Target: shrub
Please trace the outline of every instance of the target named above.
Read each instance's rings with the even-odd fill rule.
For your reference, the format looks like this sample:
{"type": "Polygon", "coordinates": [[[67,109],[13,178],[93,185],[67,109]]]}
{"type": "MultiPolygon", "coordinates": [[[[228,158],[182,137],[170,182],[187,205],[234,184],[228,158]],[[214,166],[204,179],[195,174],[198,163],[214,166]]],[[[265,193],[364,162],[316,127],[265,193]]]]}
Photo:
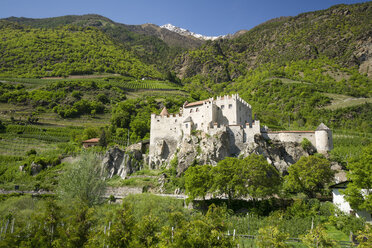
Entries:
{"type": "Polygon", "coordinates": [[[301,143],[302,148],[306,151],[309,151],[313,146],[311,142],[306,138],[304,138],[301,143]]]}
{"type": "Polygon", "coordinates": [[[27,157],[28,156],[32,155],[36,155],[37,153],[35,149],[30,149],[30,150],[26,152],[27,157]]]}

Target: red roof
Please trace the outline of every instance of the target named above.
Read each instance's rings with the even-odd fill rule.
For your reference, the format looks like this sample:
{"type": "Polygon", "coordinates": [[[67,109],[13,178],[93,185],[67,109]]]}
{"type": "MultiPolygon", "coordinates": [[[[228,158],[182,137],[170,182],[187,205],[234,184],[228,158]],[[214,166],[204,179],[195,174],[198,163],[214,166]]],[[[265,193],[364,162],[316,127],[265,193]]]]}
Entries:
{"type": "Polygon", "coordinates": [[[169,114],[166,108],[167,107],[164,107],[160,114],[162,116],[168,116],[169,114]]]}
{"type": "Polygon", "coordinates": [[[98,138],[94,138],[87,140],[83,141],[83,143],[98,143],[100,139],[98,138]]]}
{"type": "Polygon", "coordinates": [[[191,107],[201,105],[205,104],[203,103],[209,100],[202,100],[200,101],[194,102],[186,104],[184,107],[191,107]]]}

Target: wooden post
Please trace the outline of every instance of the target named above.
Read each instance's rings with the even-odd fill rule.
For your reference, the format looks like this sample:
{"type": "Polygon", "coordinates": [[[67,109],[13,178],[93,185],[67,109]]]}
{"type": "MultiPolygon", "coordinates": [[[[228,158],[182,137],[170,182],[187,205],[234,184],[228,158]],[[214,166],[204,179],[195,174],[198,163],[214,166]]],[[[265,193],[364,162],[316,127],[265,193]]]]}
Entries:
{"type": "Polygon", "coordinates": [[[172,244],[173,243],[174,233],[174,227],[172,225],[172,231],[171,236],[172,234],[171,239],[172,244]]]}

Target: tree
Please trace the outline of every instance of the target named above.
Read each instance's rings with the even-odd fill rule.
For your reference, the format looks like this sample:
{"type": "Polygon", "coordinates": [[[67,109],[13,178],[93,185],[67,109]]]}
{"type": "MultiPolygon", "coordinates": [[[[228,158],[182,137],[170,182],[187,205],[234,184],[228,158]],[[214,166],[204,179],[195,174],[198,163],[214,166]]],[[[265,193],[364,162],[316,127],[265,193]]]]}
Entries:
{"type": "Polygon", "coordinates": [[[298,161],[292,165],[288,168],[288,175],[284,177],[285,182],[284,186],[287,191],[292,192],[300,192],[304,193],[311,198],[315,197],[315,193],[320,192],[328,184],[332,182],[334,175],[333,171],[328,160],[314,156],[310,156],[308,157],[303,157],[298,161]]]}
{"type": "Polygon", "coordinates": [[[243,178],[241,176],[240,170],[241,164],[239,159],[235,158],[228,157],[218,163],[216,167],[213,168],[211,172],[213,176],[212,191],[218,194],[226,194],[228,197],[228,201],[230,205],[232,199],[245,195],[245,187],[243,178]]]}
{"type": "Polygon", "coordinates": [[[255,240],[256,245],[260,248],[286,248],[290,246],[284,242],[289,238],[289,234],[279,231],[278,227],[274,226],[265,226],[267,227],[260,228],[258,232],[259,234],[256,241],[255,240]]]}
{"type": "Polygon", "coordinates": [[[229,202],[234,198],[248,195],[251,197],[255,198],[268,196],[276,193],[281,182],[279,174],[275,167],[269,164],[263,156],[252,154],[243,159],[233,158],[226,158],[218,163],[218,165],[212,169],[213,180],[212,191],[222,194],[226,194],[228,196],[229,202]]]}
{"type": "Polygon", "coordinates": [[[263,156],[252,154],[242,160],[241,163],[242,165],[240,173],[244,179],[244,184],[246,192],[249,196],[255,198],[260,197],[264,197],[269,196],[278,192],[278,189],[281,183],[280,175],[276,168],[267,162],[267,160],[263,156]]]}
{"type": "Polygon", "coordinates": [[[104,129],[102,129],[101,132],[99,140],[99,145],[102,147],[106,147],[107,145],[107,140],[106,133],[104,129]]]}
{"type": "Polygon", "coordinates": [[[209,208],[207,214],[204,216],[196,213],[190,220],[180,220],[177,226],[173,229],[169,226],[163,228],[161,235],[160,247],[180,248],[197,247],[219,247],[223,248],[232,247],[236,247],[236,243],[231,236],[226,236],[225,232],[227,228],[226,218],[227,212],[227,208],[216,207],[213,203],[209,208]]]}
{"type": "Polygon", "coordinates": [[[371,144],[364,148],[359,158],[355,159],[348,164],[348,168],[347,177],[350,182],[344,192],[346,200],[350,203],[351,207],[358,209],[365,209],[368,211],[372,211],[372,155],[372,144],[371,144]]]}
{"type": "Polygon", "coordinates": [[[188,168],[185,173],[185,185],[186,193],[188,196],[188,200],[193,200],[198,197],[202,197],[205,201],[205,197],[208,192],[209,192],[212,185],[212,177],[211,173],[212,167],[211,165],[196,165],[198,166],[188,168]]]}
{"type": "Polygon", "coordinates": [[[70,200],[80,202],[88,205],[89,207],[99,203],[102,201],[102,196],[105,191],[105,182],[103,178],[103,173],[102,169],[100,165],[100,161],[97,154],[87,152],[82,154],[78,161],[74,163],[69,166],[61,177],[59,181],[58,188],[58,196],[64,200],[70,200]]]}
{"type": "Polygon", "coordinates": [[[132,205],[124,201],[121,208],[117,210],[117,218],[113,224],[107,239],[108,245],[111,247],[131,247],[131,243],[134,237],[135,221],[133,214],[133,209],[132,205]]]}
{"type": "Polygon", "coordinates": [[[372,234],[371,225],[366,223],[365,228],[363,231],[359,231],[358,233],[357,240],[361,243],[359,243],[358,247],[363,248],[365,248],[372,247],[372,234]]]}
{"type": "Polygon", "coordinates": [[[301,238],[304,244],[308,247],[324,248],[329,247],[336,247],[336,243],[331,240],[327,233],[325,229],[322,225],[318,225],[317,227],[309,231],[309,233],[305,235],[301,238]]]}
{"type": "Polygon", "coordinates": [[[0,119],[0,133],[2,133],[6,132],[6,127],[2,122],[0,119]]]}

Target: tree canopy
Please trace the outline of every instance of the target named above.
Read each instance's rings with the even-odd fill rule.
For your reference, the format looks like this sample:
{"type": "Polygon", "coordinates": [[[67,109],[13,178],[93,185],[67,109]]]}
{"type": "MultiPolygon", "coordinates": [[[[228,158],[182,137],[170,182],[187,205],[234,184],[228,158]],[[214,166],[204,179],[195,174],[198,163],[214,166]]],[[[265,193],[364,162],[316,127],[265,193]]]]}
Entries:
{"type": "Polygon", "coordinates": [[[302,157],[299,161],[292,165],[288,169],[288,174],[284,178],[285,182],[284,186],[286,190],[290,192],[305,193],[308,197],[313,198],[317,192],[321,192],[322,189],[328,184],[332,182],[334,176],[334,172],[331,168],[329,161],[323,158],[320,158],[316,156],[311,156],[307,157],[302,157]]]}
{"type": "Polygon", "coordinates": [[[228,157],[221,161],[214,167],[207,165],[191,167],[185,173],[185,182],[186,192],[191,199],[194,199],[199,196],[204,198],[207,193],[211,193],[219,195],[226,195],[230,201],[237,198],[247,196],[254,198],[266,197],[276,193],[281,183],[279,174],[275,167],[268,163],[264,157],[254,154],[252,154],[243,159],[228,157]]]}
{"type": "Polygon", "coordinates": [[[370,145],[364,148],[360,157],[355,159],[348,164],[348,170],[347,177],[350,182],[344,192],[346,200],[348,201],[353,208],[361,209],[365,209],[369,211],[372,211],[372,162],[372,143],[370,145]]]}

